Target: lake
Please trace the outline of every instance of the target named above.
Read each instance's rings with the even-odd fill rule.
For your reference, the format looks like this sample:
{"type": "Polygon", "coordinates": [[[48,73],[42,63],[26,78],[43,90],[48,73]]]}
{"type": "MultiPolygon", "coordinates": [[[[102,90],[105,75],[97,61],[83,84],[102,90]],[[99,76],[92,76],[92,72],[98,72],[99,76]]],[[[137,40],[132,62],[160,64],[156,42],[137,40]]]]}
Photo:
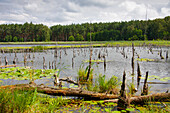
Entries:
{"type": "MultiPolygon", "coordinates": [[[[49,69],[49,62],[51,64],[56,62],[56,66],[57,68],[63,70],[59,73],[61,78],[68,77],[72,77],[75,81],[78,75],[79,74],[77,74],[80,67],[83,65],[84,69],[88,66],[88,62],[90,53],[89,48],[72,48],[66,49],[60,48],[62,49],[45,50],[37,52],[33,52],[9,53],[0,53],[1,63],[1,65],[5,65],[4,58],[6,56],[8,60],[8,65],[12,65],[14,57],[17,56],[17,60],[16,65],[20,67],[24,66],[24,55],[27,56],[27,61],[26,65],[29,66],[34,69],[43,69],[43,56],[45,59],[45,63],[46,69],[49,69]]],[[[149,77],[148,82],[158,82],[169,83],[167,84],[149,84],[150,87],[151,85],[150,91],[155,92],[164,92],[169,89],[170,89],[170,58],[166,59],[166,55],[168,50],[168,57],[170,53],[170,48],[168,47],[152,47],[150,50],[150,47],[135,47],[135,76],[134,80],[136,85],[137,67],[137,62],[139,62],[142,77],[145,77],[146,72],[149,71],[149,77]],[[160,52],[162,49],[162,56],[165,58],[163,59],[160,58],[160,52]]],[[[127,79],[126,83],[129,84],[133,81],[131,76],[132,70],[131,64],[132,54],[132,48],[130,47],[96,47],[98,48],[93,48],[92,55],[92,60],[98,60],[98,62],[94,62],[92,66],[94,70],[94,77],[97,77],[100,73],[104,75],[105,74],[107,79],[111,78],[113,74],[114,75],[118,77],[122,80],[123,73],[124,69],[126,71],[127,79]],[[105,56],[106,60],[106,70],[104,70],[104,65],[103,60],[105,59],[101,56],[105,56]]],[[[9,80],[3,80],[5,85],[20,83],[28,83],[28,81],[21,81],[11,80],[7,79],[9,80]]],[[[41,80],[36,80],[36,83],[40,84],[43,83],[49,85],[52,83],[53,79],[45,79],[41,80]]],[[[14,47],[14,45],[6,45],[5,47],[9,47],[10,46],[14,47]]],[[[20,45],[15,45],[15,47],[17,47],[22,46],[20,45]]],[[[141,83],[140,88],[144,87],[141,83]]],[[[23,46],[30,46],[30,45],[21,45],[23,46]]],[[[4,47],[2,44],[0,47],[4,47]]],[[[48,46],[50,45],[46,45],[44,46],[48,46]]],[[[144,79],[142,79],[143,83],[144,79]]]]}

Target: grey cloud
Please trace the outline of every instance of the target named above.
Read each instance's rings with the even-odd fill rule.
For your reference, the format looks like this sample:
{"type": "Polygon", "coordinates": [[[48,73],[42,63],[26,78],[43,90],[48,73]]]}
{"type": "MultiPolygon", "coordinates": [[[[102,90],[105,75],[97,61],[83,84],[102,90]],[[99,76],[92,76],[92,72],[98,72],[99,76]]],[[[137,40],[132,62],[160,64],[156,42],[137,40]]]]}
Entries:
{"type": "Polygon", "coordinates": [[[107,7],[107,4],[105,4],[106,2],[103,0],[103,2],[101,2],[101,0],[98,1],[97,0],[71,0],[73,2],[81,6],[83,6],[83,7],[86,6],[89,7],[90,6],[102,7],[104,8],[107,7]],[[104,2],[105,2],[105,3],[104,2]]]}
{"type": "Polygon", "coordinates": [[[31,21],[37,23],[43,23],[52,25],[57,23],[62,24],[81,23],[93,21],[91,22],[100,22],[121,21],[135,19],[145,19],[146,6],[148,5],[148,15],[153,18],[162,17],[169,14],[168,10],[169,11],[170,4],[169,0],[153,0],[140,0],[0,0],[0,22],[5,21],[5,22],[9,22],[13,21],[17,23],[23,22],[29,22],[31,21]],[[125,4],[123,5],[121,7],[121,4],[125,4]]]}

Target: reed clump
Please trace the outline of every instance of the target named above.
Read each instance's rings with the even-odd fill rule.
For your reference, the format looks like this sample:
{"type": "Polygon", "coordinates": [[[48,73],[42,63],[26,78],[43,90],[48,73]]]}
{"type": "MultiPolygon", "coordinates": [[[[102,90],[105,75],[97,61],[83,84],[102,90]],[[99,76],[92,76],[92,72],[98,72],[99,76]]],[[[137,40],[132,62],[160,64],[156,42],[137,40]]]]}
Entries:
{"type": "Polygon", "coordinates": [[[62,97],[52,98],[45,96],[47,97],[41,97],[36,94],[38,94],[36,88],[34,91],[30,91],[26,92],[21,90],[15,90],[5,89],[1,89],[0,94],[0,111],[3,113],[7,113],[11,112],[11,113],[15,112],[20,113],[37,112],[55,112],[61,106],[65,104],[69,100],[63,100],[62,97]]]}

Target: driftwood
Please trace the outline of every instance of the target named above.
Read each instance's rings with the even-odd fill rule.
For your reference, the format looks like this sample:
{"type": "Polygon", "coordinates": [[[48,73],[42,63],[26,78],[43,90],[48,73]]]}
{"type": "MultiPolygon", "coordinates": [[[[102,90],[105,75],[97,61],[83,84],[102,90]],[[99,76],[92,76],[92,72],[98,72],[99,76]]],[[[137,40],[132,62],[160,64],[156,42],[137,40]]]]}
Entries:
{"type": "Polygon", "coordinates": [[[106,99],[114,99],[118,98],[118,95],[115,95],[103,93],[98,93],[90,91],[88,91],[78,88],[67,88],[63,89],[57,88],[48,87],[43,85],[27,84],[21,84],[19,85],[14,85],[4,86],[0,86],[0,89],[10,88],[11,89],[19,89],[27,91],[28,90],[35,90],[33,89],[37,88],[37,92],[38,92],[50,95],[57,96],[69,96],[84,97],[84,99],[100,100],[103,99],[103,100],[106,99]]]}
{"type": "Polygon", "coordinates": [[[0,66],[0,68],[9,67],[16,67],[18,65],[3,65],[5,66],[0,66]]]}
{"type": "Polygon", "coordinates": [[[68,77],[66,78],[62,78],[58,80],[61,81],[66,81],[66,82],[74,84],[79,86],[80,84],[79,83],[75,81],[70,79],[68,77]]]}
{"type": "MultiPolygon", "coordinates": [[[[147,84],[170,84],[170,83],[166,82],[147,82],[147,84]]],[[[140,82],[143,83],[145,82],[140,82]]]]}
{"type": "MultiPolygon", "coordinates": [[[[141,104],[147,102],[158,101],[162,102],[165,101],[170,101],[170,93],[159,93],[155,94],[142,96],[131,97],[130,100],[130,104],[141,104]]],[[[117,103],[118,101],[118,99],[113,99],[115,100],[105,100],[104,103],[110,102],[117,103]]]]}

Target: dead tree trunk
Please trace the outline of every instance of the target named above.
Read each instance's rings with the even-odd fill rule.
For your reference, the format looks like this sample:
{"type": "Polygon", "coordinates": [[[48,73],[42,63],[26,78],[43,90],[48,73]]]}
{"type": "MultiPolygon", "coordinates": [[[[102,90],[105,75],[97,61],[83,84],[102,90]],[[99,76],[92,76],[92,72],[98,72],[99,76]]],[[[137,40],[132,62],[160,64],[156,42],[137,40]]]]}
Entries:
{"type": "Polygon", "coordinates": [[[26,66],[27,61],[27,57],[25,53],[24,58],[24,66],[26,66]]]}
{"type": "Polygon", "coordinates": [[[104,56],[104,72],[106,72],[106,58],[104,54],[103,58],[104,56]]]}
{"type": "Polygon", "coordinates": [[[168,49],[166,52],[166,60],[168,60],[168,49]]]}
{"type": "Polygon", "coordinates": [[[146,73],[145,81],[144,82],[143,91],[141,95],[147,95],[148,93],[148,86],[147,82],[148,76],[148,70],[146,73]]]}
{"type": "Polygon", "coordinates": [[[49,69],[51,69],[51,64],[49,60],[49,69]]]}
{"type": "Polygon", "coordinates": [[[0,57],[0,66],[1,64],[1,55],[0,57]]]}
{"type": "Polygon", "coordinates": [[[101,100],[108,99],[115,99],[119,97],[116,95],[109,94],[103,93],[98,93],[90,91],[85,90],[78,88],[64,88],[66,89],[55,88],[47,87],[43,85],[39,85],[39,86],[32,84],[19,84],[21,85],[16,85],[4,86],[0,86],[0,89],[6,89],[4,88],[15,89],[21,89],[26,91],[31,90],[35,90],[35,88],[37,88],[37,92],[38,92],[50,95],[57,96],[71,96],[80,97],[84,97],[84,99],[98,100],[103,99],[101,100]]]}
{"type": "Polygon", "coordinates": [[[137,82],[137,89],[138,89],[140,84],[141,74],[139,63],[137,63],[137,75],[138,73],[137,82]]]}
{"type": "Polygon", "coordinates": [[[92,48],[90,48],[90,53],[89,66],[87,75],[86,82],[89,78],[91,69],[91,65],[92,53],[92,48]]]}
{"type": "Polygon", "coordinates": [[[43,69],[45,69],[45,57],[43,57],[43,69]]]}
{"type": "Polygon", "coordinates": [[[129,105],[131,103],[128,102],[128,98],[126,98],[125,84],[126,76],[126,74],[124,70],[123,77],[123,81],[121,86],[120,95],[118,102],[118,110],[122,110],[126,109],[129,105]]]}
{"type": "MultiPolygon", "coordinates": [[[[138,105],[138,104],[142,105],[148,102],[152,102],[156,101],[159,102],[157,101],[164,102],[168,101],[166,102],[170,101],[170,93],[159,93],[155,94],[142,96],[131,97],[130,100],[130,104],[133,104],[138,105]]],[[[115,99],[111,100],[105,100],[104,103],[113,102],[113,103],[117,103],[118,101],[118,99],[115,99]]]]}
{"type": "Polygon", "coordinates": [[[132,65],[131,63],[132,69],[132,82],[134,85],[134,44],[132,42],[132,65]]]}
{"type": "Polygon", "coordinates": [[[8,65],[8,61],[6,55],[5,58],[5,65],[8,65]]]}

